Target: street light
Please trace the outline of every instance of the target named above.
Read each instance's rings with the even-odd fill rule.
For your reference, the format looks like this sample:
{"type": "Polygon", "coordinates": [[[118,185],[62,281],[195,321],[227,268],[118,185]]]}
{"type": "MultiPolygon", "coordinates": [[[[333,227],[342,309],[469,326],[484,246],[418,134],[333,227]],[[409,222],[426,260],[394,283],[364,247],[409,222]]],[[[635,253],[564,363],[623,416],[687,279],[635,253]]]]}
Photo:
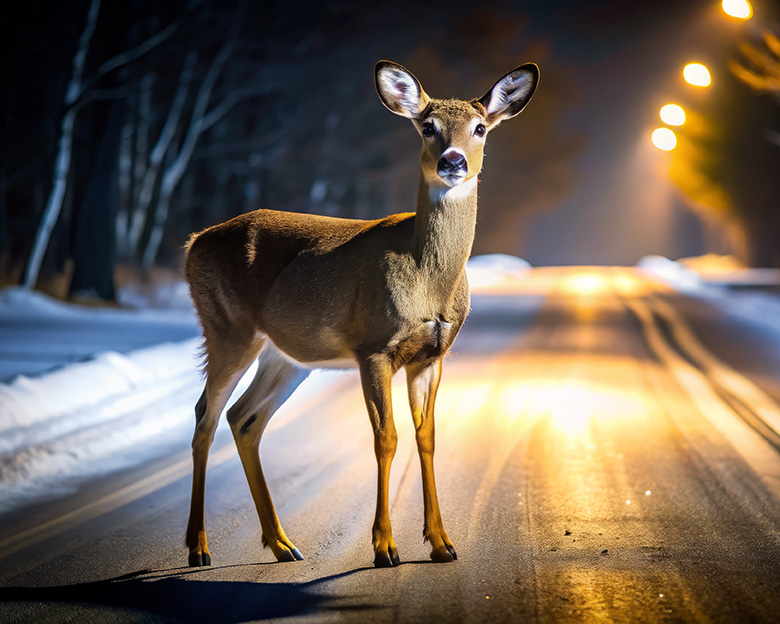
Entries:
{"type": "Polygon", "coordinates": [[[660,109],[659,116],[664,123],[674,126],[680,126],[684,124],[686,116],[684,110],[678,104],[667,104],[660,109]]]}
{"type": "Polygon", "coordinates": [[[710,73],[706,66],[699,63],[688,63],[683,70],[683,76],[686,82],[692,85],[700,87],[708,87],[711,82],[711,78],[710,73]]]}
{"type": "Polygon", "coordinates": [[[659,149],[665,151],[671,151],[676,147],[677,141],[676,136],[672,130],[668,128],[658,128],[653,131],[651,138],[654,145],[659,149]]]}
{"type": "Polygon", "coordinates": [[[752,15],[752,5],[746,0],[722,0],[722,8],[725,13],[735,18],[744,20],[749,19],[752,15]]]}

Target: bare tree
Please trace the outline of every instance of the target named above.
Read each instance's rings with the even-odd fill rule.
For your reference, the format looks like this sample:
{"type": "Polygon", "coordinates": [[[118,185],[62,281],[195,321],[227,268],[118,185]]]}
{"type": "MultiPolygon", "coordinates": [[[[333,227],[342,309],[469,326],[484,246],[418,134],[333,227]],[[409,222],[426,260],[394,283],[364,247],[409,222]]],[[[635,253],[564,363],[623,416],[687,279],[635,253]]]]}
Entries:
{"type": "Polygon", "coordinates": [[[141,255],[143,268],[147,271],[154,262],[161,243],[173,193],[186,171],[199,137],[224,116],[237,100],[235,91],[209,110],[212,92],[225,63],[235,47],[237,30],[240,21],[236,19],[235,26],[214,57],[198,91],[184,139],[175,156],[163,174],[149,237],[141,255]]]}
{"type": "Polygon", "coordinates": [[[91,0],[84,29],[79,39],[77,49],[73,59],[73,68],[71,77],[66,89],[63,105],[64,111],[61,122],[52,186],[35,239],[32,251],[25,270],[23,286],[29,289],[33,288],[37,281],[44,256],[53,230],[61,211],[67,188],[68,175],[71,168],[73,144],[73,134],[77,115],[82,106],[95,97],[111,97],[113,93],[95,94],[90,92],[100,79],[110,72],[139,58],[170,37],[177,29],[182,20],[178,19],[137,46],[113,57],[101,64],[93,76],[88,79],[84,77],[86,62],[91,42],[97,26],[101,0],[91,0]]]}
{"type": "MultiPolygon", "coordinates": [[[[148,161],[143,168],[143,174],[140,179],[139,190],[135,205],[129,219],[127,234],[127,248],[132,252],[138,249],[155,191],[158,185],[164,159],[170,148],[178,127],[186,102],[197,56],[196,52],[190,52],[185,59],[184,66],[180,74],[178,85],[157,141],[149,154],[148,161]]],[[[142,158],[147,156],[143,153],[142,158]]]]}

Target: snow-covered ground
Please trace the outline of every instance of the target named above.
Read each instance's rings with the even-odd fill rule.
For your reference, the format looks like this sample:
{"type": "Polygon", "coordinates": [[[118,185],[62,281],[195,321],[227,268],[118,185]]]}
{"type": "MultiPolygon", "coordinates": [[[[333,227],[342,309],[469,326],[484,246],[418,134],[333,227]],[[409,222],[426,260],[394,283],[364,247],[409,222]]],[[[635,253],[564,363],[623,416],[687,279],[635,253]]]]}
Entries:
{"type": "Polygon", "coordinates": [[[511,287],[513,283],[522,278],[531,268],[531,264],[520,258],[505,254],[489,254],[471,257],[467,264],[467,275],[472,292],[484,292],[493,290],[498,287],[511,287]]]}
{"type": "MultiPolygon", "coordinates": [[[[43,498],[73,491],[86,479],[136,464],[164,450],[187,450],[180,442],[191,437],[194,419],[192,410],[202,388],[198,338],[165,342],[166,329],[192,326],[194,336],[197,332],[193,309],[176,296],[172,310],[94,308],[62,303],[39,293],[14,288],[0,291],[0,327],[12,328],[17,324],[38,328],[39,341],[56,340],[59,354],[66,363],[70,352],[78,355],[77,362],[55,365],[48,371],[16,375],[0,386],[0,513],[43,498]],[[128,351],[129,340],[141,343],[160,343],[128,351]],[[91,355],[85,355],[83,341],[89,329],[91,355]],[[117,344],[126,352],[117,352],[117,344]]],[[[339,373],[315,371],[299,389],[298,398],[320,390],[339,379],[339,373]]],[[[41,351],[29,331],[25,341],[4,340],[18,350],[41,351]]],[[[255,374],[251,368],[234,395],[234,400],[255,374]]],[[[136,296],[134,303],[147,303],[136,296]]]]}

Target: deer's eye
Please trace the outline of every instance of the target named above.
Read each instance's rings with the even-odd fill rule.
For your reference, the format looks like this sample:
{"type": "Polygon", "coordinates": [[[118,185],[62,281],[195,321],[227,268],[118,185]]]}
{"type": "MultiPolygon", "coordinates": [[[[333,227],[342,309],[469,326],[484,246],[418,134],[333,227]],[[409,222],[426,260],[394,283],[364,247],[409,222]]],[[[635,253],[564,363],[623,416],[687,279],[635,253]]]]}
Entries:
{"type": "Polygon", "coordinates": [[[422,135],[425,137],[430,137],[434,135],[434,125],[430,122],[425,122],[422,126],[422,135]]]}
{"type": "Polygon", "coordinates": [[[474,131],[474,135],[478,137],[484,137],[486,133],[486,129],[485,125],[480,123],[476,127],[474,131]]]}

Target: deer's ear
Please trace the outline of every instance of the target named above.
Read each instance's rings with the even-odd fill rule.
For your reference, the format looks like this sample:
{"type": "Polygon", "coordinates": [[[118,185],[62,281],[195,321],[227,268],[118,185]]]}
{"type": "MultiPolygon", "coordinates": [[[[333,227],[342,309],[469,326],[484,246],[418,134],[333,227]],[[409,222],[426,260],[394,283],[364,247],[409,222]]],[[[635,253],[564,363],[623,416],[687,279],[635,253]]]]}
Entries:
{"type": "Polygon", "coordinates": [[[430,99],[424,91],[420,83],[414,75],[401,65],[388,61],[379,61],[375,69],[375,82],[377,91],[381,101],[388,109],[396,114],[412,119],[419,119],[420,115],[425,109],[430,99]]]}
{"type": "Polygon", "coordinates": [[[539,79],[539,67],[533,63],[528,63],[518,67],[499,80],[495,84],[479,101],[485,108],[487,121],[490,129],[502,121],[518,115],[530,100],[536,89],[539,79]]]}

